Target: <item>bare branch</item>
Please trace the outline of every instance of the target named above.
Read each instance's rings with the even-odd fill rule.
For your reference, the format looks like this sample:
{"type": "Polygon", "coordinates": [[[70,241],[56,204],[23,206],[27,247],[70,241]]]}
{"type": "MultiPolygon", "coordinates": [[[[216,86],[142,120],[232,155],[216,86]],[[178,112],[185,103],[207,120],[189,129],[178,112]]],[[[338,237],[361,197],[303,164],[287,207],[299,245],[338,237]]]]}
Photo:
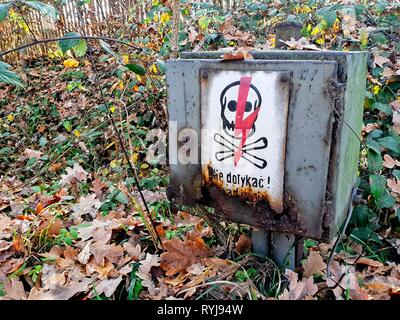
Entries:
{"type": "Polygon", "coordinates": [[[0,58],[11,53],[19,51],[39,44],[43,44],[51,42],[55,42],[65,40],[73,40],[77,39],[92,40],[100,40],[113,42],[121,44],[131,48],[137,49],[140,48],[129,43],[127,43],[122,40],[112,38],[103,36],[91,36],[83,35],[81,36],[73,36],[54,38],[39,39],[27,44],[22,45],[9,50],[4,51],[0,53],[0,58]]]}

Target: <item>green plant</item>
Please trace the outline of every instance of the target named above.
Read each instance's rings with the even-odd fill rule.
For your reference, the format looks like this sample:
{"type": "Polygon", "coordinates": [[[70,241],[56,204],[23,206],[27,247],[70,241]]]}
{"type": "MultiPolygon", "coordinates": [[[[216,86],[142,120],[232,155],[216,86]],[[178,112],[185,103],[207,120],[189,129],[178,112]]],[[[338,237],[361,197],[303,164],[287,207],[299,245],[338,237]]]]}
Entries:
{"type": "Polygon", "coordinates": [[[60,233],[54,241],[55,244],[62,245],[66,245],[71,246],[74,240],[76,240],[78,237],[78,233],[76,229],[74,228],[70,228],[69,232],[67,229],[63,228],[60,231],[60,233]]]}
{"type": "Polygon", "coordinates": [[[42,271],[43,266],[41,265],[37,265],[33,267],[32,268],[29,272],[28,275],[31,276],[32,280],[32,281],[36,283],[39,275],[42,271]]]}

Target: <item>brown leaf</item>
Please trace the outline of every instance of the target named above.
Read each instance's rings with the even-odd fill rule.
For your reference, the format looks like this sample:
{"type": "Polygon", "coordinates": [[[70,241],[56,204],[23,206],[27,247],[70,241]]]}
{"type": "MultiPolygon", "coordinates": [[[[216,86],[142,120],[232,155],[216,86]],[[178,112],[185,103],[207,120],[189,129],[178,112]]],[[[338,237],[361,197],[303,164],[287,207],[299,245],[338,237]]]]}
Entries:
{"type": "Polygon", "coordinates": [[[73,181],[79,181],[81,182],[86,181],[88,173],[84,171],[84,170],[79,164],[75,162],[73,168],[68,167],[66,170],[67,173],[61,176],[60,184],[63,185],[71,183],[73,181]]]}
{"type": "Polygon", "coordinates": [[[303,266],[304,270],[303,275],[307,278],[309,278],[315,275],[322,275],[324,270],[326,269],[326,264],[323,260],[323,259],[319,253],[315,251],[311,251],[305,262],[303,262],[303,266]]]}
{"type": "Polygon", "coordinates": [[[101,199],[103,192],[102,190],[106,188],[107,188],[107,184],[101,181],[100,179],[96,178],[96,179],[92,181],[92,186],[90,189],[91,191],[95,193],[97,198],[100,199],[101,199]]]}
{"type": "Polygon", "coordinates": [[[380,67],[384,67],[382,66],[386,63],[390,63],[390,60],[387,58],[383,56],[376,54],[374,56],[374,63],[380,67]]]}
{"type": "Polygon", "coordinates": [[[240,254],[250,250],[251,246],[251,238],[245,234],[243,232],[240,236],[236,245],[236,251],[240,254]]]}
{"type": "Polygon", "coordinates": [[[9,274],[14,272],[20,268],[24,262],[24,259],[20,258],[12,258],[0,264],[0,272],[5,274],[9,274]]]}
{"type": "Polygon", "coordinates": [[[387,186],[395,193],[400,194],[400,183],[398,179],[396,178],[394,179],[387,179],[387,186]]]}
{"type": "Polygon", "coordinates": [[[368,133],[376,129],[377,128],[379,128],[380,124],[376,123],[371,123],[367,124],[368,125],[362,127],[362,132],[364,132],[368,133]]]}
{"type": "Polygon", "coordinates": [[[10,299],[17,300],[23,300],[27,299],[27,293],[25,292],[23,284],[18,278],[14,277],[10,279],[5,277],[3,278],[0,277],[0,281],[3,285],[6,293],[6,297],[10,299]]]}
{"type": "Polygon", "coordinates": [[[358,259],[356,263],[358,264],[365,265],[377,268],[385,266],[384,265],[384,264],[378,261],[371,259],[363,257],[359,259],[358,259]]]}
{"type": "Polygon", "coordinates": [[[113,244],[107,244],[103,241],[97,241],[91,245],[91,247],[90,251],[93,255],[98,265],[104,266],[105,262],[104,258],[107,258],[110,262],[117,263],[119,259],[123,256],[124,252],[124,250],[122,246],[113,244]]]}
{"type": "Polygon", "coordinates": [[[314,283],[312,278],[303,278],[302,281],[298,281],[298,274],[288,269],[286,269],[285,273],[289,280],[289,284],[288,289],[285,289],[283,293],[277,298],[280,300],[302,300],[311,298],[318,292],[318,287],[314,283]]]}
{"type": "Polygon", "coordinates": [[[167,276],[171,276],[178,272],[184,271],[186,268],[195,263],[200,262],[201,258],[208,257],[211,251],[208,248],[196,241],[190,240],[185,241],[185,242],[177,240],[169,240],[164,242],[164,248],[167,252],[162,253],[160,257],[161,259],[161,263],[160,265],[166,273],[167,276]]]}
{"type": "Polygon", "coordinates": [[[251,54],[245,51],[239,51],[235,52],[232,52],[224,53],[222,57],[222,60],[225,61],[229,61],[248,60],[253,60],[253,58],[251,54]]]}
{"type": "Polygon", "coordinates": [[[92,298],[103,293],[107,297],[111,297],[111,296],[115,291],[122,280],[122,276],[119,277],[115,279],[109,279],[103,280],[94,285],[94,290],[90,293],[89,297],[92,298]]]}
{"type": "Polygon", "coordinates": [[[392,168],[396,166],[400,166],[400,162],[398,160],[394,160],[389,154],[385,154],[383,158],[384,158],[383,165],[384,167],[388,168],[392,168]]]}
{"type": "Polygon", "coordinates": [[[26,148],[25,153],[29,159],[35,158],[39,160],[43,155],[43,152],[37,151],[31,149],[27,149],[26,148]]]}
{"type": "Polygon", "coordinates": [[[146,287],[151,295],[155,295],[156,294],[155,289],[155,285],[152,278],[151,272],[151,268],[154,266],[159,266],[160,264],[159,259],[160,261],[160,257],[156,255],[154,255],[147,253],[146,258],[145,260],[141,261],[141,264],[138,269],[137,275],[141,280],[142,278],[142,286],[146,287]]]}

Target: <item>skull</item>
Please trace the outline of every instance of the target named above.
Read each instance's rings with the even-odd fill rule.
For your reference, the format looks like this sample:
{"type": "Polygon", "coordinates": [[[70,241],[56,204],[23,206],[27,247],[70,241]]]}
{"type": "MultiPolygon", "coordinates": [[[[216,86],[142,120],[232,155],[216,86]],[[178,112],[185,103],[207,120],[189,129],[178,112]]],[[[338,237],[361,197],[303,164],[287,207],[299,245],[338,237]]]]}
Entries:
{"type": "MultiPolygon", "coordinates": [[[[235,128],[236,110],[239,90],[240,80],[232,83],[225,87],[220,96],[221,112],[221,116],[223,123],[223,130],[227,129],[233,131],[235,128]]],[[[251,83],[247,99],[245,106],[245,110],[243,118],[245,119],[252,113],[261,106],[261,96],[257,88],[251,83]]],[[[255,122],[252,128],[252,130],[255,130],[255,122]]]]}

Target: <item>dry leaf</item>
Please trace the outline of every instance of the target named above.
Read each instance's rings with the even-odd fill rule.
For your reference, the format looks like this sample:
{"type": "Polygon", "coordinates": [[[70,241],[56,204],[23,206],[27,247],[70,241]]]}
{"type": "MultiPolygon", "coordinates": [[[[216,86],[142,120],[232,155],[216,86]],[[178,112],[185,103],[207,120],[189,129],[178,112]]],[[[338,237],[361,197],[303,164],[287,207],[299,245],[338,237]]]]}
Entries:
{"type": "Polygon", "coordinates": [[[160,264],[160,258],[158,255],[154,255],[147,253],[146,258],[145,260],[141,261],[141,265],[140,265],[136,274],[141,280],[142,278],[142,286],[148,288],[149,292],[152,296],[156,294],[155,289],[155,285],[154,283],[150,272],[152,267],[161,265],[160,264]]]}
{"type": "Polygon", "coordinates": [[[208,257],[210,253],[209,249],[202,244],[196,241],[190,240],[185,241],[185,242],[177,240],[169,240],[164,242],[164,248],[167,252],[162,253],[160,257],[161,259],[161,263],[160,265],[166,273],[167,276],[171,276],[178,272],[184,271],[188,267],[193,264],[199,262],[201,258],[208,257]]]}
{"type": "Polygon", "coordinates": [[[398,179],[396,178],[394,179],[387,179],[387,186],[395,193],[400,194],[400,183],[398,179]]]}
{"type": "Polygon", "coordinates": [[[0,277],[0,283],[2,283],[4,287],[4,289],[6,293],[6,297],[13,300],[25,300],[27,299],[27,295],[24,288],[23,284],[18,278],[14,277],[10,279],[6,277],[0,277]]]}
{"type": "Polygon", "coordinates": [[[122,276],[119,277],[115,279],[111,279],[103,280],[94,285],[94,290],[90,293],[89,297],[92,298],[103,293],[106,297],[110,297],[115,291],[122,280],[122,276]]]}
{"type": "Polygon", "coordinates": [[[383,158],[384,158],[383,166],[385,166],[387,168],[392,168],[396,166],[400,166],[400,162],[398,160],[394,160],[389,154],[385,154],[383,158]]]}
{"type": "Polygon", "coordinates": [[[384,265],[384,264],[378,261],[363,257],[359,258],[356,263],[358,264],[365,265],[377,268],[385,266],[384,265]]]}
{"type": "Polygon", "coordinates": [[[318,287],[314,283],[312,278],[303,278],[302,281],[298,281],[298,274],[286,268],[285,274],[289,280],[289,284],[288,289],[285,289],[283,293],[277,298],[280,300],[302,300],[311,298],[318,292],[318,287]]]}
{"type": "Polygon", "coordinates": [[[309,278],[315,275],[321,275],[323,274],[325,269],[326,269],[326,264],[321,256],[319,252],[313,251],[311,251],[306,261],[303,262],[303,266],[304,270],[303,275],[307,278],[309,278]]]}
{"type": "Polygon", "coordinates": [[[252,55],[249,52],[245,51],[239,51],[235,52],[224,53],[221,60],[225,61],[229,61],[246,60],[252,60],[254,59],[252,55]]]}
{"type": "Polygon", "coordinates": [[[85,214],[89,214],[92,218],[95,218],[98,212],[98,209],[101,207],[102,203],[100,200],[96,199],[96,195],[94,194],[90,194],[86,196],[81,196],[77,204],[73,206],[73,210],[72,217],[74,218],[74,222],[77,223],[81,222],[82,219],[80,217],[85,214]]]}
{"type": "Polygon", "coordinates": [[[73,168],[68,167],[67,169],[66,167],[66,174],[61,176],[60,184],[63,185],[70,183],[77,180],[78,181],[82,182],[87,180],[87,173],[78,163],[74,163],[74,164],[73,168]]]}
{"type": "Polygon", "coordinates": [[[383,67],[383,65],[386,63],[390,63],[390,60],[387,58],[383,56],[378,55],[374,55],[374,63],[380,67],[384,68],[383,67]]]}
{"type": "Polygon", "coordinates": [[[362,132],[364,132],[368,133],[374,130],[380,126],[378,123],[371,123],[367,124],[368,125],[362,127],[362,132]]]}
{"type": "Polygon", "coordinates": [[[243,232],[240,236],[236,245],[236,251],[240,254],[250,250],[251,248],[251,238],[245,234],[243,232]]]}
{"type": "Polygon", "coordinates": [[[31,149],[27,149],[26,148],[25,153],[29,159],[35,158],[39,160],[43,155],[43,152],[37,151],[31,149]]]}

